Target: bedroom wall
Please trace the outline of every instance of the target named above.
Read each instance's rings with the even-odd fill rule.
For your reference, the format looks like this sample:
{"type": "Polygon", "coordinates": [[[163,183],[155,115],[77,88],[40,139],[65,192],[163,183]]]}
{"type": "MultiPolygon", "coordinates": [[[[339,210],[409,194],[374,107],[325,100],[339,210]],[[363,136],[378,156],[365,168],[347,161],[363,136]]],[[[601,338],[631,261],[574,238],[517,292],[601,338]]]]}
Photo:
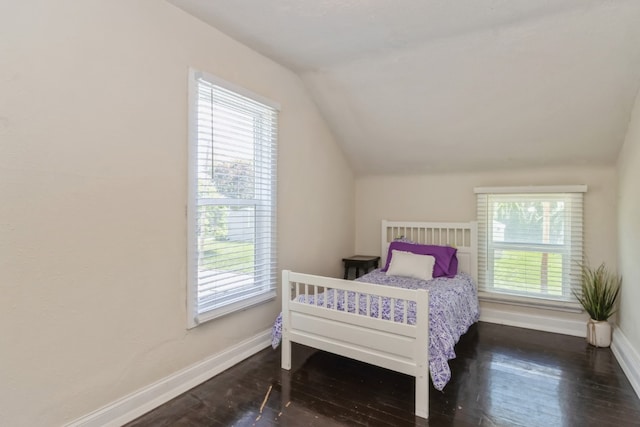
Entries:
{"type": "MultiPolygon", "coordinates": [[[[380,254],[380,220],[385,220],[471,221],[476,219],[476,196],[473,191],[474,187],[485,186],[506,186],[588,184],[588,191],[585,196],[585,233],[586,253],[592,263],[604,261],[613,267],[617,264],[616,245],[616,168],[552,168],[546,169],[457,174],[413,176],[370,176],[356,179],[356,252],[363,254],[380,254]]],[[[579,314],[481,302],[481,307],[485,315],[495,316],[499,310],[498,318],[519,322],[519,317],[526,316],[526,322],[518,325],[535,324],[556,332],[584,334],[586,330],[583,323],[587,316],[579,314]]]]}
{"type": "MultiPolygon", "coordinates": [[[[640,272],[638,259],[640,255],[640,195],[638,187],[640,180],[640,92],[636,99],[635,106],[631,117],[625,142],[619,156],[618,165],[618,231],[619,261],[618,268],[623,277],[619,313],[619,327],[622,332],[635,352],[635,359],[629,356],[629,360],[635,362],[635,373],[640,380],[640,366],[638,365],[640,353],[640,311],[637,306],[640,296],[640,272]]],[[[640,396],[640,388],[635,389],[640,396]]]]}
{"type": "Polygon", "coordinates": [[[279,267],[339,276],[341,257],[354,253],[354,178],[344,156],[297,76],[162,0],[29,1],[0,3],[0,236],[0,424],[10,426],[62,425],[270,328],[279,308],[278,300],[186,330],[186,312],[187,82],[189,66],[211,73],[280,103],[278,211],[279,267]]]}

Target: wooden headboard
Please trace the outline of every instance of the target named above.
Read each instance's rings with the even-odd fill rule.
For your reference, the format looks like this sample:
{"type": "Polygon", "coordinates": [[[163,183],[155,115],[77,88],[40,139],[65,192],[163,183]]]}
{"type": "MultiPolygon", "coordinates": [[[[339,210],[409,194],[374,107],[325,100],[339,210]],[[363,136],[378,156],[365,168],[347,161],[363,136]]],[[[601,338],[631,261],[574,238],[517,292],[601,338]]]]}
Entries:
{"type": "Polygon", "coordinates": [[[457,248],[458,270],[471,275],[477,284],[477,222],[454,223],[442,222],[428,222],[394,221],[382,220],[381,235],[381,266],[385,266],[389,244],[395,239],[402,237],[406,238],[417,243],[445,246],[451,246],[457,248]]]}

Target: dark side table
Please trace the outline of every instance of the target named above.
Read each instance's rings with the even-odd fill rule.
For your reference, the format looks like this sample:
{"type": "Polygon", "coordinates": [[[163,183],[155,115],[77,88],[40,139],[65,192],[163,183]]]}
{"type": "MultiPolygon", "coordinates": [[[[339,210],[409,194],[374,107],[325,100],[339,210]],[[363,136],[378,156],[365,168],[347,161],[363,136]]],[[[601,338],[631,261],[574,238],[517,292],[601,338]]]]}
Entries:
{"type": "Polygon", "coordinates": [[[363,274],[367,273],[370,269],[374,269],[378,267],[380,256],[355,255],[350,257],[344,258],[342,260],[344,264],[344,279],[348,279],[350,268],[355,268],[355,276],[357,279],[360,275],[360,269],[363,269],[363,274]]]}

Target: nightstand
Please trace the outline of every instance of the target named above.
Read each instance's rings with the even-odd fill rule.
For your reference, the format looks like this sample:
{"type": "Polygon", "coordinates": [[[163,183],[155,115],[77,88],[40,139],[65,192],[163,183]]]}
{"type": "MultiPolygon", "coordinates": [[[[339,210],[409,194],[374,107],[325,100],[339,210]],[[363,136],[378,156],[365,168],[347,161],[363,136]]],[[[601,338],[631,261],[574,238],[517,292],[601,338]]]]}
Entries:
{"type": "Polygon", "coordinates": [[[344,264],[344,279],[348,279],[350,268],[355,268],[355,278],[358,278],[360,275],[360,269],[363,269],[363,274],[367,273],[370,269],[374,269],[378,267],[380,256],[355,255],[350,257],[344,258],[342,260],[344,264]]]}

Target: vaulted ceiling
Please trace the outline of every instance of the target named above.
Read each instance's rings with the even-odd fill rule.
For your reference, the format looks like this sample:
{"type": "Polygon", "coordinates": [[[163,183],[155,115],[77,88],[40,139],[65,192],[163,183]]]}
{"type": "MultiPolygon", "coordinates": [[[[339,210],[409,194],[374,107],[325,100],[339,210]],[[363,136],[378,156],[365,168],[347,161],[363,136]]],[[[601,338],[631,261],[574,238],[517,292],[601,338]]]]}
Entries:
{"type": "Polygon", "coordinates": [[[474,171],[563,165],[613,165],[623,142],[633,102],[640,85],[640,0],[281,0],[276,2],[249,0],[170,0],[173,4],[299,74],[358,175],[474,171]]]}

